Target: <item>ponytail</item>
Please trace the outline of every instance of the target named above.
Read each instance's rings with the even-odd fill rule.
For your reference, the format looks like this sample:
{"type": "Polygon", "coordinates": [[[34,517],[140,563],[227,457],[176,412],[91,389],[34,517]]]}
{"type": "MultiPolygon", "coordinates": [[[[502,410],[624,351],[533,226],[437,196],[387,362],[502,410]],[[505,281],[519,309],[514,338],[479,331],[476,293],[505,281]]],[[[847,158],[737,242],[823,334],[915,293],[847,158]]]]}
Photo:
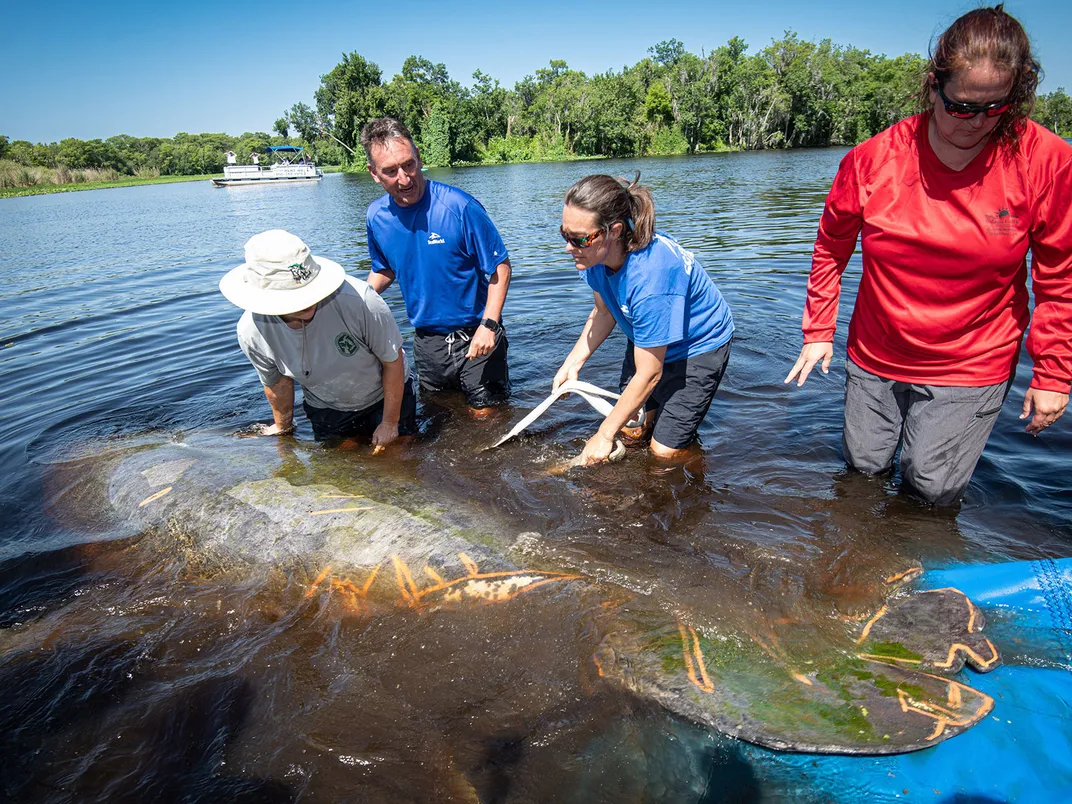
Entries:
{"type": "Polygon", "coordinates": [[[638,184],[640,174],[638,170],[632,181],[603,174],[590,175],[576,182],[566,193],[564,202],[596,214],[598,227],[607,232],[616,223],[622,223],[622,240],[627,252],[634,252],[646,248],[654,238],[656,218],[654,204],[650,190],[647,186],[638,184]]]}

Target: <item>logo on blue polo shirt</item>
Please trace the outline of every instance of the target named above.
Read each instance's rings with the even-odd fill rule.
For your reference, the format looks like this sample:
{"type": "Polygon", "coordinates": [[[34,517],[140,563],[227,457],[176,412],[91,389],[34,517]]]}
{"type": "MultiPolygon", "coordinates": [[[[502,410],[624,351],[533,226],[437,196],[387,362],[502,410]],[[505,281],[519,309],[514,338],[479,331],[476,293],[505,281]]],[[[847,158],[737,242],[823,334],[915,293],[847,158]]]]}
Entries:
{"type": "Polygon", "coordinates": [[[444,238],[440,235],[434,232],[430,232],[428,237],[427,244],[430,245],[444,244],[445,242],[444,238]]]}

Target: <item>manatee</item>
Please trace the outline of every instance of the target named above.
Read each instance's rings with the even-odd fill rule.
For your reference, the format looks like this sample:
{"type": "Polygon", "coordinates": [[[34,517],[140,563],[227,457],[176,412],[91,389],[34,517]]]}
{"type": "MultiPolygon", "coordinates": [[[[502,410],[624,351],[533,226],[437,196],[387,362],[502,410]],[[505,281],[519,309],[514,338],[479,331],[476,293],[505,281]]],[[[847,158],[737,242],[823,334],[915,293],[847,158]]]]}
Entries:
{"type": "Polygon", "coordinates": [[[603,683],[618,685],[696,723],[769,748],[820,753],[885,754],[920,750],[971,728],[990,712],[994,702],[958,677],[965,663],[983,673],[1001,662],[995,647],[984,637],[982,614],[957,590],[913,591],[919,567],[889,576],[880,607],[859,618],[840,617],[829,611],[803,621],[766,622],[761,616],[730,622],[716,615],[702,584],[689,594],[633,577],[628,566],[597,566],[575,560],[534,532],[512,532],[510,524],[470,503],[444,498],[387,462],[356,461],[345,453],[276,440],[199,433],[104,443],[61,469],[66,501],[101,526],[123,533],[182,534],[177,543],[205,566],[299,568],[310,595],[328,596],[353,611],[384,605],[418,608],[483,605],[577,588],[576,606],[592,606],[606,631],[586,670],[603,683]]]}

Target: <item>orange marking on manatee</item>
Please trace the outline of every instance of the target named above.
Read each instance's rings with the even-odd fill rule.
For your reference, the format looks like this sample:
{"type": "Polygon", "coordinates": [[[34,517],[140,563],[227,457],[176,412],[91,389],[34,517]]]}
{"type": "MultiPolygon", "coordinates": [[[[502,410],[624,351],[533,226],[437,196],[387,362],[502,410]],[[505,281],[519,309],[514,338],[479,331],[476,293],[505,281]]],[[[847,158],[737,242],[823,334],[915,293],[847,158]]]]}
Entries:
{"type": "Polygon", "coordinates": [[[463,565],[471,576],[477,576],[479,573],[478,565],[465,553],[459,553],[459,558],[463,565]]]}
{"type": "Polygon", "coordinates": [[[888,577],[885,580],[887,584],[893,584],[905,580],[909,580],[922,574],[923,570],[918,567],[913,567],[888,577]]]}
{"type": "Polygon", "coordinates": [[[988,667],[999,659],[996,649],[989,639],[985,639],[986,644],[990,650],[991,654],[990,658],[985,660],[969,646],[959,643],[955,643],[951,646],[946,659],[941,662],[935,662],[935,667],[947,668],[951,666],[958,651],[962,651],[968,656],[975,660],[982,667],[988,667]]]}
{"type": "Polygon", "coordinates": [[[707,673],[697,634],[692,627],[688,625],[688,634],[684,624],[678,619],[677,624],[682,644],[682,650],[688,677],[691,683],[706,694],[714,692],[714,686],[707,673]],[[688,637],[691,636],[691,645],[688,637]]]}
{"type": "Polygon", "coordinates": [[[380,569],[383,564],[377,564],[376,566],[372,571],[361,590],[362,597],[366,596],[380,569]]]}
{"type": "Polygon", "coordinates": [[[435,583],[440,584],[444,583],[443,577],[431,567],[425,564],[424,571],[428,576],[432,578],[435,583]]]}
{"type": "Polygon", "coordinates": [[[875,623],[887,613],[888,607],[884,604],[869,621],[865,626],[860,636],[856,641],[857,646],[858,645],[862,644],[866,639],[871,629],[875,623]]]}
{"type": "Polygon", "coordinates": [[[401,593],[404,599],[414,604],[419,600],[419,592],[408,565],[397,556],[393,556],[392,559],[396,569],[396,575],[401,593]]]}
{"type": "Polygon", "coordinates": [[[593,654],[592,659],[596,667],[598,676],[602,678],[605,674],[601,663],[597,655],[593,654]]]}
{"type": "Polygon", "coordinates": [[[331,569],[331,565],[327,565],[321,572],[310,587],[307,590],[304,595],[305,598],[309,598],[313,596],[317,588],[324,580],[330,571],[331,569]]]}
{"type": "Polygon", "coordinates": [[[173,486],[169,486],[149,496],[140,502],[138,508],[142,507],[165,496],[173,490],[173,486]]]}

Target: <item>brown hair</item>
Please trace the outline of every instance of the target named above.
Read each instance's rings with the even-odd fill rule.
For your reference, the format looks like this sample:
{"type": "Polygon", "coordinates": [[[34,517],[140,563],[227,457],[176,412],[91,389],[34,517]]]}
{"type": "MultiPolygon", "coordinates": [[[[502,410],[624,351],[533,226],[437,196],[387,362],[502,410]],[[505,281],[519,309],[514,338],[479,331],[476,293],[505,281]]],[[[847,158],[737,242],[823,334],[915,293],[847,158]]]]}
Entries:
{"type": "MultiPolygon", "coordinates": [[[[987,62],[1000,71],[1007,72],[1012,79],[1012,88],[1007,97],[1011,108],[1001,116],[991,135],[1003,147],[1015,152],[1025,121],[1032,111],[1041,70],[1039,63],[1033,58],[1029,39],[1021,24],[999,4],[993,7],[979,8],[961,16],[941,34],[931,51],[927,70],[943,85],[959,71],[987,62]]],[[[932,87],[929,76],[925,75],[918,98],[921,111],[935,108],[929,97],[932,87]]]]}
{"type": "Polygon", "coordinates": [[[627,179],[601,174],[586,176],[570,187],[565,196],[565,204],[573,205],[596,214],[598,226],[606,233],[615,223],[621,222],[623,226],[622,239],[628,253],[647,248],[654,236],[655,224],[655,208],[649,188],[638,184],[640,174],[638,170],[632,182],[627,179]]]}
{"type": "Polygon", "coordinates": [[[402,122],[390,117],[372,119],[361,129],[360,142],[365,151],[368,163],[372,165],[371,150],[373,145],[384,145],[391,140],[401,138],[406,139],[417,150],[410,132],[402,122]]]}

